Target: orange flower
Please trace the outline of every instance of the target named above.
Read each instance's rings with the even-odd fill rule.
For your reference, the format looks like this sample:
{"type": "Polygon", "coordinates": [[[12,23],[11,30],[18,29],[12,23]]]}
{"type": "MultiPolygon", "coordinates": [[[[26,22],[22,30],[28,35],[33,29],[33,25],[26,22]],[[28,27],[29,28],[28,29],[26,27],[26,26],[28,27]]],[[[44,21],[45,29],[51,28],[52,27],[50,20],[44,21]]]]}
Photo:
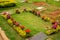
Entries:
{"type": "Polygon", "coordinates": [[[26,33],[30,33],[30,30],[28,29],[25,30],[26,33]]]}
{"type": "Polygon", "coordinates": [[[24,26],[20,26],[21,29],[24,29],[24,26]]]}

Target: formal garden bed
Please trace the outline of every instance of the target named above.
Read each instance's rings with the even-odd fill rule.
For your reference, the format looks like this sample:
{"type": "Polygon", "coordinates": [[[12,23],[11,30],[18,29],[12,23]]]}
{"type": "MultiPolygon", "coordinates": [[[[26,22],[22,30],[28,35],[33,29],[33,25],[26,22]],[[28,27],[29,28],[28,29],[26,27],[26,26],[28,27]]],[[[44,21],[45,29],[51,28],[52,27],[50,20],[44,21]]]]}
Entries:
{"type": "MultiPolygon", "coordinates": [[[[53,39],[54,40],[58,39],[59,40],[59,36],[58,38],[59,34],[60,28],[60,20],[59,22],[60,14],[60,8],[58,7],[52,6],[49,4],[45,2],[33,2],[33,4],[31,3],[32,4],[28,3],[28,0],[27,2],[23,4],[22,2],[19,8],[18,6],[20,5],[16,4],[19,5],[15,8],[11,8],[11,11],[10,9],[6,10],[8,9],[2,10],[5,11],[1,13],[0,17],[1,19],[0,20],[0,24],[2,27],[2,28],[5,32],[8,37],[12,40],[25,40],[27,38],[33,37],[35,35],[41,32],[42,32],[48,36],[49,36],[49,39],[52,38],[51,40],[53,39]]],[[[47,39],[48,39],[48,38],[47,37],[47,39]]]]}

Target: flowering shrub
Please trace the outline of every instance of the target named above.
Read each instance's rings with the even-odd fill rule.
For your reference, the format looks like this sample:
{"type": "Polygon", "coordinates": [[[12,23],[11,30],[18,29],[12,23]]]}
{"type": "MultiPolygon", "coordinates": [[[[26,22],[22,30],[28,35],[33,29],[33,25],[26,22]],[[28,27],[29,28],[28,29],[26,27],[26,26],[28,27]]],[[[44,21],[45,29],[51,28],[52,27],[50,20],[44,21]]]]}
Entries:
{"type": "Polygon", "coordinates": [[[53,25],[52,28],[55,29],[57,28],[57,25],[53,25]]]}
{"type": "Polygon", "coordinates": [[[10,24],[13,22],[11,21],[13,20],[9,19],[6,21],[10,24]]]}
{"type": "Polygon", "coordinates": [[[54,19],[50,19],[50,20],[52,23],[53,25],[55,22],[55,20],[54,19]]]}
{"type": "Polygon", "coordinates": [[[47,17],[47,21],[50,21],[50,19],[51,18],[47,17]]]}
{"type": "Polygon", "coordinates": [[[46,34],[50,35],[51,34],[59,31],[60,30],[60,26],[55,24],[53,24],[51,29],[48,29],[46,32],[46,34]]]}
{"type": "Polygon", "coordinates": [[[60,30],[60,26],[58,25],[56,29],[57,30],[59,31],[60,30]]]}
{"type": "Polygon", "coordinates": [[[26,36],[26,32],[22,30],[22,29],[18,27],[14,27],[14,28],[19,34],[20,35],[24,37],[26,36]]]}
{"type": "Polygon", "coordinates": [[[21,29],[24,29],[24,26],[20,26],[21,29]]]}
{"type": "Polygon", "coordinates": [[[43,19],[47,16],[45,16],[43,14],[42,19],[43,19]]]}
{"type": "Polygon", "coordinates": [[[26,33],[30,33],[30,29],[26,29],[25,31],[26,33]]]}
{"type": "Polygon", "coordinates": [[[12,20],[10,19],[7,20],[8,24],[12,26],[13,24],[12,20]]]}
{"type": "Polygon", "coordinates": [[[22,31],[18,34],[21,35],[23,37],[27,36],[26,35],[26,32],[24,31],[22,31]]]}
{"type": "Polygon", "coordinates": [[[11,17],[9,13],[7,16],[7,19],[10,19],[11,17]]]}
{"type": "Polygon", "coordinates": [[[19,26],[19,23],[17,22],[14,24],[17,26],[19,26]]]}
{"type": "Polygon", "coordinates": [[[38,11],[36,12],[37,16],[40,16],[41,12],[38,11]]]}
{"type": "Polygon", "coordinates": [[[47,34],[49,35],[53,33],[53,30],[47,30],[46,33],[47,34]]]}
{"type": "Polygon", "coordinates": [[[9,19],[11,17],[9,13],[7,12],[3,12],[2,15],[5,19],[9,19]]]}
{"type": "Polygon", "coordinates": [[[3,15],[2,14],[3,18],[7,19],[7,15],[3,15]]]}

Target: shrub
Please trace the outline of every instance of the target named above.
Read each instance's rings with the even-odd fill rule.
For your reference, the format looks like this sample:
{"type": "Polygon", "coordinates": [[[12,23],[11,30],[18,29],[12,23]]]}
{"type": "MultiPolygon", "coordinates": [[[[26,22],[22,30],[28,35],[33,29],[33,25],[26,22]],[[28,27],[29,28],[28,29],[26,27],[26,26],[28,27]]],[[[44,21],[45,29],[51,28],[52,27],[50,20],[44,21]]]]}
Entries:
{"type": "Polygon", "coordinates": [[[38,11],[36,12],[37,16],[40,16],[41,12],[38,11]]]}
{"type": "Polygon", "coordinates": [[[27,9],[25,8],[24,7],[23,12],[27,12],[27,9]]]}
{"type": "Polygon", "coordinates": [[[54,24],[52,27],[54,29],[58,28],[56,27],[58,26],[54,24]]]}
{"type": "Polygon", "coordinates": [[[42,18],[44,21],[45,16],[43,14],[42,18]]]}
{"type": "Polygon", "coordinates": [[[0,2],[0,8],[11,7],[16,5],[16,4],[15,0],[3,0],[1,1],[0,2]]]}
{"type": "Polygon", "coordinates": [[[11,17],[9,13],[7,12],[3,12],[2,15],[5,19],[9,19],[11,17]]]}
{"type": "Polygon", "coordinates": [[[20,12],[17,8],[16,13],[19,14],[20,14],[20,12]]]}
{"type": "Polygon", "coordinates": [[[24,29],[24,26],[20,26],[21,29],[24,29]]]}
{"type": "Polygon", "coordinates": [[[10,19],[7,20],[7,21],[10,26],[14,25],[13,24],[12,20],[10,19]]]}
{"type": "Polygon", "coordinates": [[[10,19],[11,17],[9,13],[7,16],[7,19],[10,19]]]}
{"type": "Polygon", "coordinates": [[[52,28],[51,30],[47,30],[46,33],[47,34],[49,35],[53,33],[53,32],[52,28]]]}
{"type": "Polygon", "coordinates": [[[19,26],[19,23],[17,22],[14,23],[16,24],[14,25],[19,26]]]}
{"type": "Polygon", "coordinates": [[[26,33],[30,33],[30,29],[26,29],[25,31],[26,33]]]}
{"type": "Polygon", "coordinates": [[[26,32],[24,31],[22,31],[18,34],[21,35],[23,37],[27,36],[26,35],[26,32]]]}

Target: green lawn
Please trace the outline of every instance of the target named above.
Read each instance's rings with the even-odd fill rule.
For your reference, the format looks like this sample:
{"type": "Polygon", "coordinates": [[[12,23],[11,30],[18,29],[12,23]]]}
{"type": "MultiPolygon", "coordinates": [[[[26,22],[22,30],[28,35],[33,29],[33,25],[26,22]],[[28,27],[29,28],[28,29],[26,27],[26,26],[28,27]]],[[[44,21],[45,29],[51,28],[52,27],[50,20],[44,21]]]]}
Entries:
{"type": "Polygon", "coordinates": [[[49,26],[50,27],[52,25],[42,20],[41,18],[34,15],[28,12],[29,13],[24,13],[12,15],[13,18],[18,22],[25,26],[25,27],[30,29],[31,30],[31,34],[34,35],[37,33],[41,32],[45,32],[45,27],[49,26]]]}

